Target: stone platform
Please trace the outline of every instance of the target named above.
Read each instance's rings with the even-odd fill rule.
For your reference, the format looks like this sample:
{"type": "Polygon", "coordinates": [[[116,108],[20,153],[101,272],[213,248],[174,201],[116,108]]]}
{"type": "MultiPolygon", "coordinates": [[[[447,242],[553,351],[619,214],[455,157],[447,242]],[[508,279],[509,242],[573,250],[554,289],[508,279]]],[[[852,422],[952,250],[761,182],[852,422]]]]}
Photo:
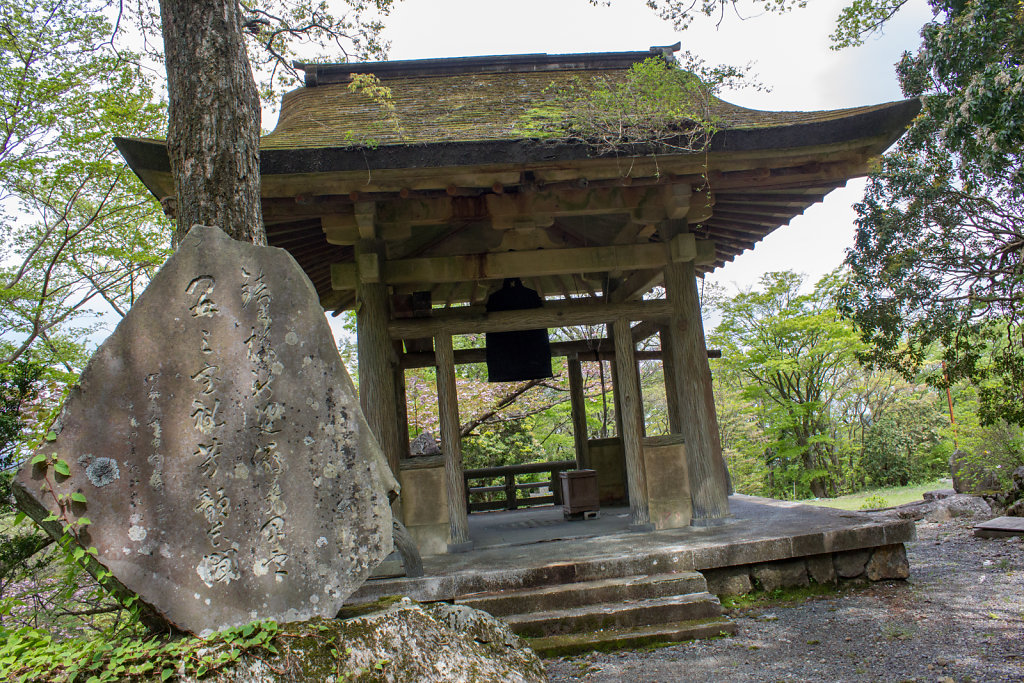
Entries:
{"type": "MultiPolygon", "coordinates": [[[[695,570],[706,574],[712,593],[741,592],[727,587],[743,583],[742,577],[769,588],[773,576],[805,583],[809,577],[820,582],[871,574],[871,566],[904,558],[902,544],[917,538],[913,521],[878,519],[867,514],[735,494],[729,499],[732,516],[720,526],[630,533],[628,508],[602,508],[599,519],[564,522],[560,508],[540,508],[470,515],[470,535],[476,547],[467,553],[424,557],[424,577],[369,580],[349,598],[349,604],[369,601],[388,595],[406,595],[422,602],[458,599],[472,594],[592,581],[614,577],[643,576],[695,570]]],[[[898,572],[890,577],[876,566],[872,578],[899,578],[898,572]]]]}

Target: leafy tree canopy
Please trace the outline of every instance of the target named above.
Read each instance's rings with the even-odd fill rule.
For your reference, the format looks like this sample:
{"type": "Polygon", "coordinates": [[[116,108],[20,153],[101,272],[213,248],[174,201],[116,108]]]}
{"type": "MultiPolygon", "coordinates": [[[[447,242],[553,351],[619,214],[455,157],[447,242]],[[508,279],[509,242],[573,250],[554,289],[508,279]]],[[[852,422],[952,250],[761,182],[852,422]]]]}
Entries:
{"type": "Polygon", "coordinates": [[[937,18],[922,29],[923,44],[916,54],[905,54],[897,69],[905,94],[923,97],[923,111],[895,150],[884,158],[879,172],[870,178],[864,201],[857,205],[858,223],[855,245],[846,258],[853,275],[844,296],[844,308],[873,344],[872,358],[910,375],[919,370],[933,345],[940,348],[946,372],[931,374],[936,385],[968,378],[980,384],[981,417],[987,424],[1001,418],[1024,425],[1024,329],[1021,321],[1024,280],[1024,38],[1024,6],[1014,0],[977,0],[967,3],[932,2],[937,18]]]}
{"type": "Polygon", "coordinates": [[[760,291],[743,292],[718,304],[723,318],[708,341],[723,349],[723,365],[741,378],[744,396],[762,408],[765,422],[776,436],[774,449],[781,457],[794,459],[801,464],[811,491],[818,497],[826,495],[827,471],[837,465],[831,435],[830,412],[847,386],[851,368],[861,344],[851,325],[840,318],[832,303],[838,280],[835,276],[825,277],[810,294],[800,294],[803,277],[791,272],[775,272],[762,276],[760,291]]]}
{"type": "Polygon", "coordinates": [[[166,228],[159,210],[117,154],[112,142],[113,135],[155,135],[164,126],[163,108],[154,101],[153,83],[126,53],[117,54],[102,44],[110,38],[112,28],[103,15],[104,3],[91,0],[1,0],[0,5],[0,239],[0,365],[16,361],[34,349],[37,362],[71,368],[81,367],[89,326],[81,324],[91,308],[104,302],[111,311],[123,314],[165,257],[166,228]]]}

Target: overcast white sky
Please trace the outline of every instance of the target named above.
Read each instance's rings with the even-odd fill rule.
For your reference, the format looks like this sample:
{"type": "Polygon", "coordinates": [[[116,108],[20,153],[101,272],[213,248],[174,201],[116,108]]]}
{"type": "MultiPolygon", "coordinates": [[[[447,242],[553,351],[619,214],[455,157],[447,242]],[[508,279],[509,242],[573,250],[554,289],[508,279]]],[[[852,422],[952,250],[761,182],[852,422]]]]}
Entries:
{"type": "MultiPolygon", "coordinates": [[[[844,0],[811,0],[809,7],[784,16],[760,15],[741,20],[730,12],[717,30],[711,21],[699,22],[679,33],[644,6],[643,0],[612,0],[612,7],[594,7],[586,0],[403,0],[386,21],[386,38],[391,41],[391,60],[494,54],[630,51],[682,41],[683,47],[710,63],[752,64],[760,82],[772,89],[766,93],[749,90],[725,93],[725,99],[742,106],[770,110],[808,110],[850,107],[901,99],[893,66],[903,51],[917,49],[918,31],[930,15],[925,0],[912,0],[879,38],[871,39],[864,47],[831,52],[828,37],[844,0]]],[[[733,283],[743,288],[756,283],[761,274],[772,270],[792,269],[809,274],[809,283],[838,266],[852,241],[852,204],[861,197],[863,184],[859,179],[829,195],[826,199],[712,276],[731,289],[733,283]]]]}

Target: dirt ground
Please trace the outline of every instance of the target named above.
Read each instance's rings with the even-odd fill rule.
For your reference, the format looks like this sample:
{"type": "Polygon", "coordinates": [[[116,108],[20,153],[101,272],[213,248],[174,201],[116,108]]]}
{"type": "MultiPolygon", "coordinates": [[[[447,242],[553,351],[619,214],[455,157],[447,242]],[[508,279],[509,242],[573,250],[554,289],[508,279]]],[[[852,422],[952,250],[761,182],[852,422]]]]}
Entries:
{"type": "Polygon", "coordinates": [[[960,518],[941,523],[918,521],[918,541],[907,544],[912,576],[906,581],[885,582],[797,602],[734,610],[730,615],[738,625],[737,636],[649,649],[550,659],[545,662],[552,683],[577,680],[595,683],[703,681],[929,681],[941,682],[1024,681],[1024,541],[1020,538],[988,540],[972,536],[973,520],[960,518]]]}

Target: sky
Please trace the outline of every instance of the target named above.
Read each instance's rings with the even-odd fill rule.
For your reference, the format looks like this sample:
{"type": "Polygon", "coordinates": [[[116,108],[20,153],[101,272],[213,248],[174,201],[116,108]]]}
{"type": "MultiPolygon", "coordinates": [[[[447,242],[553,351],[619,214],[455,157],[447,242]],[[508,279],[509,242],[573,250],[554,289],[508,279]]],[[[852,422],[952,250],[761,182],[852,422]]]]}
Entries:
{"type": "MultiPolygon", "coordinates": [[[[390,60],[497,54],[634,51],[681,41],[684,48],[711,64],[749,65],[767,91],[749,89],[723,93],[723,99],[745,107],[769,110],[816,110],[859,106],[902,99],[893,67],[904,50],[915,50],[920,41],[917,33],[930,16],[925,0],[911,0],[879,37],[870,38],[864,46],[836,52],[829,49],[835,18],[846,2],[811,0],[808,7],[785,15],[755,14],[741,19],[729,10],[718,28],[712,20],[697,21],[686,30],[677,31],[646,7],[643,0],[612,0],[611,6],[594,6],[587,0],[405,0],[397,4],[386,21],[385,38],[391,42],[390,60]]],[[[709,280],[724,285],[729,292],[754,286],[764,272],[789,269],[808,274],[808,285],[839,266],[853,238],[853,205],[863,194],[863,180],[854,180],[765,239],[755,248],[709,276],[709,280]]]]}

